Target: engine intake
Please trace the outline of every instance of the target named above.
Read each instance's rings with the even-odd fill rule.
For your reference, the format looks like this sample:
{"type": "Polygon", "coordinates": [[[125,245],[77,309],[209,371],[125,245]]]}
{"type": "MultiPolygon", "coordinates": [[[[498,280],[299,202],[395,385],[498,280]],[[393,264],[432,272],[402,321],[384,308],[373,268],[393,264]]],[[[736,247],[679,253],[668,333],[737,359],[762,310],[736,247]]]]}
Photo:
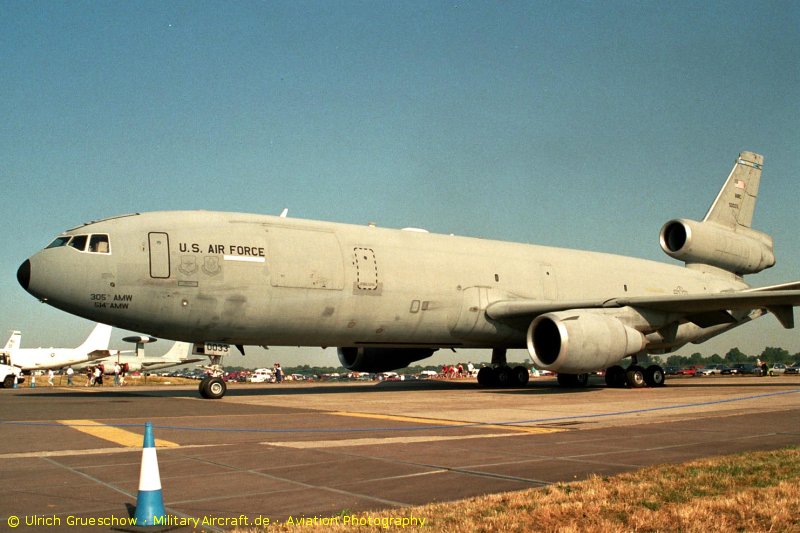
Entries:
{"type": "Polygon", "coordinates": [[[677,219],[667,222],[662,228],[660,234],[660,243],[663,251],[672,257],[683,261],[687,264],[702,264],[714,266],[740,275],[757,273],[775,264],[772,238],[764,233],[741,226],[734,231],[712,222],[700,222],[684,219],[677,219]]]}
{"type": "Polygon", "coordinates": [[[554,312],[541,315],[532,321],[527,333],[527,344],[528,350],[537,368],[571,374],[590,372],[609,367],[617,363],[626,356],[640,352],[645,346],[646,340],[643,334],[623,324],[620,320],[583,309],[583,311],[554,312]]]}
{"type": "Polygon", "coordinates": [[[354,371],[375,373],[395,370],[407,367],[413,362],[429,357],[434,353],[435,349],[421,348],[380,348],[352,347],[341,347],[337,349],[339,361],[346,369],[354,371]]]}

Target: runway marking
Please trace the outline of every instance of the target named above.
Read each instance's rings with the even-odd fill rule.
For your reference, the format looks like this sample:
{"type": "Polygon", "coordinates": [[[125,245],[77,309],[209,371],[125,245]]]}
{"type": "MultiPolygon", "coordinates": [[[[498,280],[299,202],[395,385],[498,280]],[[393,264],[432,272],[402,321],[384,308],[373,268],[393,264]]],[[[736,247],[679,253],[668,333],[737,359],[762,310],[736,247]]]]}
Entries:
{"type": "MultiPolygon", "coordinates": [[[[143,435],[119,428],[107,425],[91,420],[60,420],[58,423],[87,434],[105,440],[130,448],[143,447],[143,435]]],[[[181,447],[176,443],[161,439],[155,439],[155,445],[159,448],[170,448],[181,447]]]]}
{"type": "Polygon", "coordinates": [[[503,433],[501,434],[465,435],[459,436],[419,436],[376,438],[347,439],[337,440],[315,441],[288,441],[262,442],[259,444],[299,449],[327,448],[355,446],[398,444],[473,439],[511,437],[516,437],[521,436],[517,433],[503,433]]]}
{"type": "MultiPolygon", "coordinates": [[[[78,450],[63,450],[24,452],[0,454],[0,460],[7,459],[39,458],[62,457],[92,455],[122,453],[141,452],[142,447],[141,445],[134,447],[127,447],[121,448],[117,447],[111,448],[84,449],[78,450]]],[[[206,444],[202,445],[192,445],[178,446],[182,449],[221,446],[213,444],[206,444]]]]}
{"type": "Polygon", "coordinates": [[[528,427],[509,424],[487,424],[448,420],[394,415],[386,415],[369,413],[338,411],[333,411],[328,413],[334,415],[339,416],[409,422],[421,424],[427,424],[443,426],[458,426],[474,428],[500,429],[506,431],[513,431],[527,433],[542,434],[566,431],[566,430],[558,428],[528,427]]]}

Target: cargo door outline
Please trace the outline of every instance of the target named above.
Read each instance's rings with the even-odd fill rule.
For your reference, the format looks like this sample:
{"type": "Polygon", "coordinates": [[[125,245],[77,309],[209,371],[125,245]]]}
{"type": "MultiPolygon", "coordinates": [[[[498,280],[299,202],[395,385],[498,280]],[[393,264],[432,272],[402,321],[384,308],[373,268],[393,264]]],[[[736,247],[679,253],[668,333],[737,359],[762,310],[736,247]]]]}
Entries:
{"type": "Polygon", "coordinates": [[[359,247],[355,247],[353,253],[353,265],[355,268],[356,279],[354,289],[355,292],[367,291],[372,294],[380,294],[382,285],[379,280],[377,261],[373,248],[359,247]]]}
{"type": "Polygon", "coordinates": [[[150,277],[157,279],[165,279],[170,277],[170,265],[169,238],[167,233],[159,232],[148,232],[149,250],[149,257],[150,277]]]}
{"type": "Polygon", "coordinates": [[[542,297],[543,300],[552,301],[556,300],[558,296],[558,286],[554,268],[551,264],[542,263],[540,266],[540,273],[542,297]]]}

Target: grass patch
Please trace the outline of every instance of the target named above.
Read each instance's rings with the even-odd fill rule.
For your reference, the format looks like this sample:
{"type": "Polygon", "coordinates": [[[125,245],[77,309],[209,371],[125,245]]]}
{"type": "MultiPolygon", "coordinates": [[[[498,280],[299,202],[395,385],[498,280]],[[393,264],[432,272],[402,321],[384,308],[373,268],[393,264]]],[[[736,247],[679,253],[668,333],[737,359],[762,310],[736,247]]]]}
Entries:
{"type": "MultiPolygon", "coordinates": [[[[750,532],[767,531],[800,532],[800,449],[791,448],[783,450],[732,455],[675,465],[659,465],[613,477],[593,476],[582,482],[560,483],[544,488],[490,495],[458,501],[356,514],[360,517],[382,518],[425,517],[427,529],[450,532],[540,531],[555,532],[658,532],[663,531],[702,532],[710,530],[725,532],[750,532]]],[[[303,526],[302,531],[353,531],[353,525],[303,526]]],[[[282,525],[270,526],[269,531],[299,530],[297,526],[282,525]]],[[[237,529],[238,533],[254,533],[265,529],[237,529]]],[[[370,529],[393,530],[402,528],[374,526],[370,529]]],[[[331,514],[342,519],[350,513],[343,512],[331,514]]]]}

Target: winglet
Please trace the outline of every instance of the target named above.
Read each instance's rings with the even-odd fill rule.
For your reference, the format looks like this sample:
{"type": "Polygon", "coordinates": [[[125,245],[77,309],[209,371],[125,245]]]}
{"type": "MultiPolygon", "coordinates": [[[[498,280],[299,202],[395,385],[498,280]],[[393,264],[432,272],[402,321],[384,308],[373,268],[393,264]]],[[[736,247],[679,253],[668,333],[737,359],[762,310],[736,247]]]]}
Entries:
{"type": "Polygon", "coordinates": [[[762,155],[751,152],[741,152],[728,178],[705,216],[704,221],[710,221],[734,230],[738,227],[750,228],[757,198],[764,159],[762,155]]]}

